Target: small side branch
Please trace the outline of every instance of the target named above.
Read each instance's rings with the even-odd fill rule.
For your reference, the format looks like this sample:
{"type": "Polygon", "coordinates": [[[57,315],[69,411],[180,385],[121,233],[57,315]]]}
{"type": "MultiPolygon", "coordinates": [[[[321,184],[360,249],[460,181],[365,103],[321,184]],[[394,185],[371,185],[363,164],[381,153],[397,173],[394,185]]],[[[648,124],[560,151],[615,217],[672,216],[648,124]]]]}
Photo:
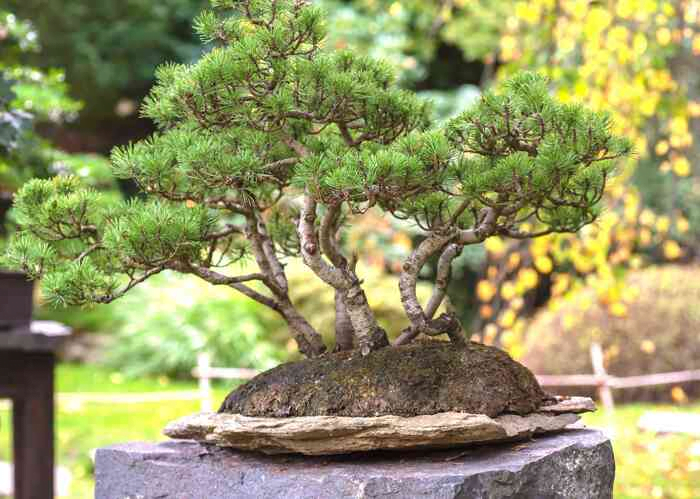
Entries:
{"type": "Polygon", "coordinates": [[[205,239],[210,241],[214,241],[230,236],[234,234],[243,234],[243,229],[239,227],[232,224],[226,224],[225,228],[219,231],[208,234],[205,239]]]}
{"type": "Polygon", "coordinates": [[[99,297],[94,300],[97,303],[106,304],[110,303],[123,296],[129,291],[137,285],[143,282],[149,278],[165,270],[165,266],[159,266],[145,271],[140,277],[131,277],[129,283],[121,290],[115,293],[99,297]]]}
{"type": "Polygon", "coordinates": [[[427,319],[432,319],[441,303],[443,302],[451,276],[451,265],[454,259],[462,252],[463,246],[451,242],[442,253],[439,259],[437,267],[436,283],[432,294],[426,306],[425,313],[427,319]]]}
{"type": "Polygon", "coordinates": [[[172,268],[181,272],[193,274],[210,283],[216,285],[223,285],[228,286],[238,291],[257,302],[262,304],[278,312],[281,312],[279,305],[275,300],[256,291],[243,283],[256,280],[265,282],[267,278],[262,274],[250,274],[242,276],[228,276],[206,268],[193,265],[177,265],[172,268]]]}

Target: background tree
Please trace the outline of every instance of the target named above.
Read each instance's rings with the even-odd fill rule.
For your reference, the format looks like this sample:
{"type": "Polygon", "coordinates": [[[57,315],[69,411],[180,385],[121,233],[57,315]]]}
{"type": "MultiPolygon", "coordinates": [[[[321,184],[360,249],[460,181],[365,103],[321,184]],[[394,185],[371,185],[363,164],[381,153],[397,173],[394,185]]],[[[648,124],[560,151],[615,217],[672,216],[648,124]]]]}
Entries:
{"type": "Polygon", "coordinates": [[[499,258],[504,244],[492,244],[490,262],[485,268],[482,279],[482,332],[492,339],[506,334],[512,341],[524,330],[525,322],[516,320],[523,312],[523,299],[511,299],[518,296],[531,300],[536,298],[540,282],[552,282],[550,292],[560,297],[575,287],[577,274],[598,290],[600,299],[613,317],[626,315],[628,298],[622,278],[627,268],[638,268],[646,263],[692,258],[694,244],[695,196],[693,166],[697,161],[696,104],[698,87],[692,76],[699,48],[697,2],[633,2],[621,0],[606,5],[581,3],[517,2],[504,26],[500,47],[503,77],[523,67],[536,67],[549,76],[558,97],[566,101],[584,102],[598,110],[613,103],[613,116],[618,131],[634,139],[639,157],[627,163],[620,178],[612,183],[606,195],[609,211],[599,223],[575,237],[554,237],[526,246],[511,262],[519,260],[514,272],[505,270],[509,263],[499,258]]]}
{"type": "Polygon", "coordinates": [[[0,39],[3,49],[0,59],[0,234],[5,230],[5,214],[11,203],[11,195],[25,182],[34,177],[46,178],[53,175],[70,173],[78,175],[97,188],[114,188],[114,183],[105,160],[93,155],[71,155],[57,149],[37,132],[37,127],[47,123],[60,124],[74,119],[81,108],[81,103],[69,97],[63,72],[55,68],[44,71],[26,64],[27,54],[38,53],[40,48],[36,31],[30,23],[21,20],[9,12],[0,11],[0,39]]]}
{"type": "Polygon", "coordinates": [[[69,0],[58,2],[50,0],[34,0],[24,1],[8,0],[4,5],[18,16],[31,21],[42,42],[41,51],[24,59],[28,63],[44,70],[55,67],[65,68],[66,78],[70,84],[72,97],[86,103],[79,119],[68,126],[46,127],[42,130],[63,148],[72,152],[87,152],[108,153],[112,146],[144,137],[152,131],[151,123],[138,117],[138,104],[152,85],[154,69],[164,60],[188,62],[196,58],[201,52],[200,44],[191,29],[191,20],[206,4],[206,0],[167,0],[158,2],[135,0],[120,1],[110,0],[95,2],[87,0],[69,0]]]}

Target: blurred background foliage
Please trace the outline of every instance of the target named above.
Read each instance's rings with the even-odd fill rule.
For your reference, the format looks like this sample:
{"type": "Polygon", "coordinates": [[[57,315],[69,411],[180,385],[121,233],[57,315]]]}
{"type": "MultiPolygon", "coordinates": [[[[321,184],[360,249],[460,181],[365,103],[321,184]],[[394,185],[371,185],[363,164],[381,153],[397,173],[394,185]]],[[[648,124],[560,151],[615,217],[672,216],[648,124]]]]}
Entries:
{"type": "Polygon", "coordinates": [[[102,156],[90,153],[70,154],[59,148],[38,131],[44,125],[62,126],[76,119],[83,104],[69,95],[64,72],[55,68],[41,69],[31,64],[30,59],[41,52],[37,33],[30,23],[7,11],[0,10],[0,132],[0,234],[4,233],[8,221],[6,215],[11,203],[11,194],[28,179],[68,173],[80,176],[93,186],[115,193],[116,183],[110,173],[107,160],[102,156]]]}
{"type": "Polygon", "coordinates": [[[238,299],[234,290],[214,287],[194,277],[165,273],[150,280],[113,306],[119,323],[105,358],[106,365],[122,372],[125,376],[134,378],[150,376],[190,377],[198,353],[208,353],[213,366],[236,366],[268,369],[278,364],[285,358],[284,335],[278,336],[269,332],[279,329],[279,321],[254,301],[238,299]]]}
{"type": "Polygon", "coordinates": [[[200,55],[201,46],[191,27],[192,18],[208,4],[207,0],[173,0],[153,1],[133,0],[115,1],[69,0],[65,1],[43,0],[6,0],[5,7],[21,18],[30,20],[39,40],[41,49],[27,56],[26,61],[43,70],[56,67],[63,68],[71,88],[71,95],[85,103],[79,119],[66,126],[46,128],[46,134],[55,138],[66,150],[108,153],[113,145],[139,139],[151,131],[151,123],[138,117],[138,105],[152,84],[155,67],[165,61],[188,61],[200,55]]]}
{"type": "MultiPolygon", "coordinates": [[[[319,0],[329,14],[329,46],[352,49],[389,60],[403,85],[435,101],[436,121],[457,114],[486,88],[519,69],[537,70],[550,77],[552,91],[561,99],[612,111],[617,131],[634,139],[637,151],[608,189],[602,218],[579,234],[516,242],[495,238],[465,252],[455,263],[449,294],[472,338],[502,346],[540,373],[590,373],[588,347],[593,338],[603,344],[606,368],[615,375],[700,368],[697,269],[700,216],[700,0],[319,0]]],[[[4,216],[12,194],[27,178],[75,173],[109,196],[134,196],[133,186],[114,182],[105,155],[114,147],[149,135],[153,125],[138,116],[139,104],[152,84],[154,68],[165,61],[188,62],[198,57],[202,50],[190,27],[193,16],[207,4],[207,0],[6,0],[0,9],[0,226],[12,231],[12,212],[4,216]]],[[[172,377],[186,377],[200,351],[211,353],[215,365],[264,368],[293,356],[282,323],[252,302],[187,278],[166,275],[143,286],[123,301],[84,310],[43,308],[39,297],[38,317],[58,319],[76,328],[72,361],[99,361],[115,372],[90,390],[124,389],[147,375],[157,376],[153,389],[164,389],[172,377]]],[[[700,486],[699,444],[680,439],[661,443],[632,432],[632,419],[619,421],[624,430],[615,444],[620,472],[615,497],[696,497],[700,486]]],[[[355,221],[343,241],[351,248],[362,249],[361,272],[380,322],[394,335],[404,326],[396,285],[399,260],[409,252],[418,238],[414,228],[372,213],[355,221]]],[[[326,287],[292,264],[289,271],[295,300],[312,323],[328,335],[333,321],[333,298],[326,287]]],[[[669,400],[680,405],[700,395],[696,384],[620,393],[624,400],[669,400]]],[[[78,440],[99,444],[75,419],[81,409],[66,407],[58,442],[76,448],[78,440]]],[[[86,478],[90,475],[89,447],[66,456],[86,478]]],[[[82,368],[63,366],[64,378],[89,380],[82,368]]],[[[616,418],[637,417],[640,410],[631,405],[616,418]]],[[[149,432],[174,416],[161,414],[149,432]]],[[[419,290],[426,297],[428,283],[419,290]]]]}
{"type": "MultiPolygon", "coordinates": [[[[591,371],[589,354],[591,342],[598,342],[603,346],[606,369],[613,376],[627,376],[678,371],[697,366],[700,358],[700,309],[696,305],[700,300],[700,266],[663,265],[630,271],[621,290],[620,300],[628,307],[628,313],[623,316],[610,315],[604,303],[599,302],[597,290],[582,283],[569,291],[570,297],[537,312],[531,326],[532,332],[525,341],[521,359],[538,374],[579,374],[591,371]]],[[[615,402],[635,401],[684,403],[700,396],[700,382],[674,385],[626,389],[615,393],[615,402]]],[[[571,390],[567,394],[595,395],[595,388],[571,390]]]]}

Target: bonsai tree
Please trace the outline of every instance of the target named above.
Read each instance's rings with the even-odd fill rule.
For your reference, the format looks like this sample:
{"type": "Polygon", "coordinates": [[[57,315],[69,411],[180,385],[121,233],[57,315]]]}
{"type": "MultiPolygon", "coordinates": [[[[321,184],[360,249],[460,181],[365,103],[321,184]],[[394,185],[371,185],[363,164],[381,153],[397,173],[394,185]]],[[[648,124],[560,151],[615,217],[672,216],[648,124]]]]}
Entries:
{"type": "Polygon", "coordinates": [[[22,230],[12,239],[6,260],[42,282],[46,297],[55,304],[109,303],[152,276],[166,270],[192,274],[214,285],[228,286],[276,311],[285,319],[301,353],[312,358],[327,350],[319,335],[291,301],[284,263],[288,258],[302,258],[312,279],[321,279],[336,292],[336,350],[358,349],[363,355],[389,345],[387,334],[377,323],[355,266],[359,255],[347,252],[340,243],[344,229],[369,210],[376,209],[420,227],[424,237],[403,263],[398,290],[410,324],[394,343],[404,345],[420,335],[446,334],[456,344],[465,341],[459,323],[449,310],[435,317],[446,291],[451,263],[465,245],[478,244],[493,235],[526,239],[554,232],[573,232],[596,219],[598,204],[617,158],[630,152],[629,141],[613,135],[608,115],[552,100],[544,77],[529,73],[518,74],[441,128],[431,128],[429,104],[396,86],[390,66],[351,52],[324,50],[324,19],[318,8],[301,0],[218,0],[194,22],[202,41],[215,47],[193,65],[166,64],[157,70],[157,82],[141,109],[159,128],[151,138],[112,151],[113,174],[136,181],[144,198],[114,205],[70,176],[29,182],[16,194],[15,207],[22,230]],[[428,304],[420,304],[415,289],[422,268],[437,258],[437,280],[428,304]],[[250,273],[235,272],[250,255],[258,268],[250,273]]]}

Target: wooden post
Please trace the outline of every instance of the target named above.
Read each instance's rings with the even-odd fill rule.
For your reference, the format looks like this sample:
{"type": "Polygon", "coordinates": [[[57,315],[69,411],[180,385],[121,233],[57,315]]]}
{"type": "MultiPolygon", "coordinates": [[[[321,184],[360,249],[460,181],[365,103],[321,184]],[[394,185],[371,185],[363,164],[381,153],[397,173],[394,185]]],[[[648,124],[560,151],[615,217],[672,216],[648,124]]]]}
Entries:
{"type": "Polygon", "coordinates": [[[603,351],[601,345],[596,342],[592,342],[590,346],[590,353],[593,370],[597,378],[597,389],[602,404],[605,410],[612,412],[614,409],[614,400],[608,378],[609,378],[604,366],[604,360],[603,351]]]}
{"type": "Polygon", "coordinates": [[[198,354],[197,359],[197,373],[200,396],[200,408],[202,412],[213,412],[213,407],[211,381],[209,376],[210,362],[210,354],[203,352],[198,354]]]}
{"type": "Polygon", "coordinates": [[[14,498],[19,499],[49,499],[53,497],[54,483],[54,437],[53,433],[54,405],[53,384],[54,354],[49,352],[6,351],[0,351],[0,396],[8,396],[12,399],[13,417],[14,491],[14,498]]]}

